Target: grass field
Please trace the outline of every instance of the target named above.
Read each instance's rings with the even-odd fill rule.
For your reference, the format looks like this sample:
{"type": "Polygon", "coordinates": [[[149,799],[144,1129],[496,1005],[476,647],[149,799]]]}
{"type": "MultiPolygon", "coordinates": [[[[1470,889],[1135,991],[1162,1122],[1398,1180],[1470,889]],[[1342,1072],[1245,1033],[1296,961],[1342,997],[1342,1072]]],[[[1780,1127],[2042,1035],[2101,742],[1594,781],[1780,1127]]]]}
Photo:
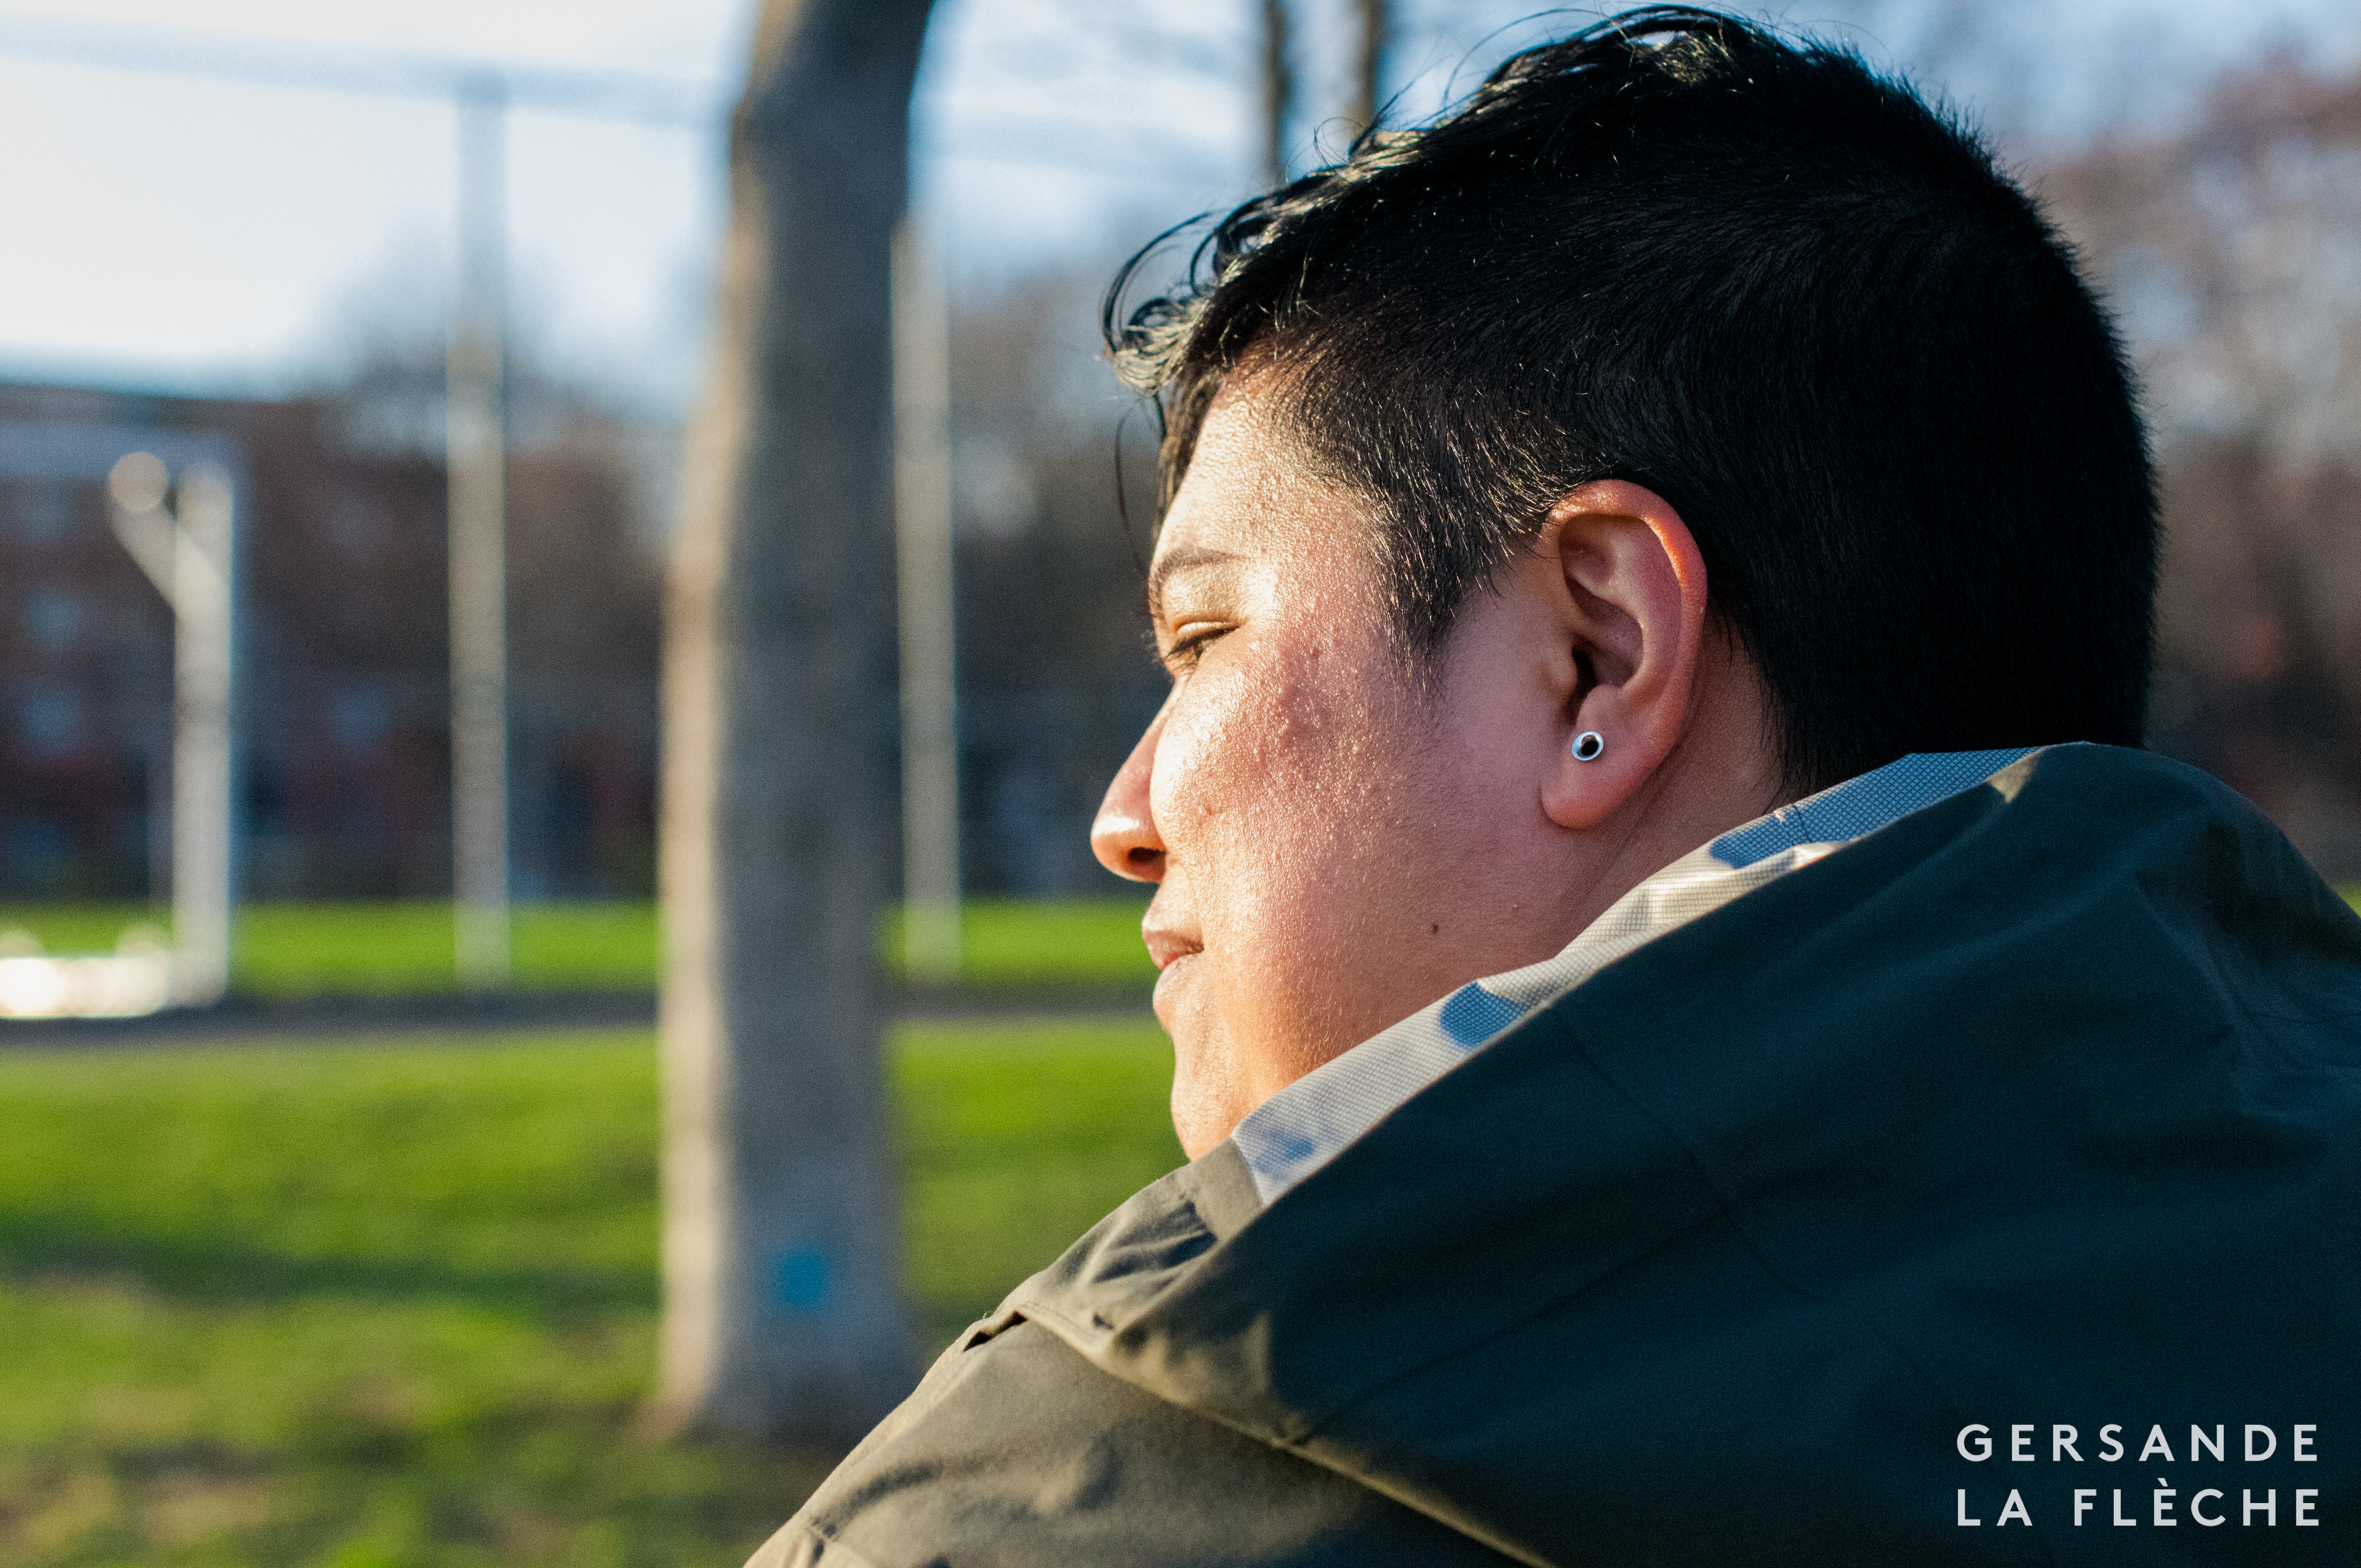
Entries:
{"type": "MultiPolygon", "coordinates": [[[[657,1315],[654,1063],[644,1031],[400,1043],[0,1053],[0,1563],[32,1568],[136,1564],[733,1564],[793,1508],[831,1457],[719,1443],[661,1444],[642,1429],[657,1315]]],[[[930,1350],[1136,1188],[1180,1161],[1164,1108],[1170,1053],[1153,1025],[1075,1024],[906,1028],[894,1050],[909,1285],[930,1350]]]]}
{"type": "MultiPolygon", "coordinates": [[[[453,914],[447,902],[412,902],[248,905],[238,915],[235,985],[247,994],[279,998],[323,994],[385,996],[456,991],[453,914]]],[[[1146,985],[1155,978],[1139,937],[1140,903],[1135,899],[1051,901],[976,900],[962,908],[962,984],[982,988],[1146,985]]],[[[515,984],[525,990],[646,990],[657,983],[659,928],[653,904],[620,903],[519,905],[511,926],[515,984]]],[[[110,951],[128,928],[169,927],[165,915],[142,904],[50,904],[0,906],[0,932],[19,931],[52,952],[110,951]]],[[[890,912],[880,933],[880,955],[892,970],[900,968],[901,924],[890,912]]]]}

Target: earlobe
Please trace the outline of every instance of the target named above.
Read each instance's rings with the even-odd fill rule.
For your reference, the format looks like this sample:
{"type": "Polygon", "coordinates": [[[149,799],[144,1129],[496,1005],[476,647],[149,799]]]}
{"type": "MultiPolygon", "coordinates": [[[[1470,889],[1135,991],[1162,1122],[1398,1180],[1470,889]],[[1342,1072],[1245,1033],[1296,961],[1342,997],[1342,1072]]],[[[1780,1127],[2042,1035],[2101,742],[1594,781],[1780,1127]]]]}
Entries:
{"type": "Polygon", "coordinates": [[[1701,554],[1679,513],[1653,491],[1623,480],[1578,487],[1554,507],[1540,543],[1557,564],[1563,630],[1570,656],[1560,663],[1564,689],[1558,759],[1543,781],[1541,804],[1550,821],[1571,831],[1595,829],[1641,793],[1679,742],[1687,725],[1705,631],[1707,581],[1701,554]]]}

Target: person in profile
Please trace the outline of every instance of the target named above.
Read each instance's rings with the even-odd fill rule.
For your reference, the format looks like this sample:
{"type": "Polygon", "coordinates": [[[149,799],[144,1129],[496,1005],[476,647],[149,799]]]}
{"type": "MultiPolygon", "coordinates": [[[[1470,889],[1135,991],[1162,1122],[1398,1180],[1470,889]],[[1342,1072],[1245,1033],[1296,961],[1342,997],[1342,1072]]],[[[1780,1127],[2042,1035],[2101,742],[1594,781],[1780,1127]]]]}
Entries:
{"type": "Polygon", "coordinates": [[[2361,1562],[2361,923],[2254,808],[2202,773],[2141,750],[2158,544],[2150,467],[2123,351],[2065,245],[1975,136],[1850,54],[1705,11],[1622,15],[1510,59],[1456,109],[1246,203],[1217,224],[1180,287],[1108,322],[1117,366],[1162,411],[1163,510],[1148,593],[1170,695],[1109,790],[1093,838],[1105,865],[1158,887],[1144,926],[1176,1062],[1171,1110],[1191,1164],[1137,1194],[965,1334],[753,1561],[759,1564],[2361,1562]]]}

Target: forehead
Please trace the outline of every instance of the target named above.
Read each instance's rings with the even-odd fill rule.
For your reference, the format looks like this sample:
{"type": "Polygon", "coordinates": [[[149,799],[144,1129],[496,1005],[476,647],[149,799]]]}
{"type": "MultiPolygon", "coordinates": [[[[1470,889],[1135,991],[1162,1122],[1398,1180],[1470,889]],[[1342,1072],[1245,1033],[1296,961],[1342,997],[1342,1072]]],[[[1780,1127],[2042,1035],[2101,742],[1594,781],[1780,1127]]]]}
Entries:
{"type": "Polygon", "coordinates": [[[1186,473],[1159,529],[1151,571],[1153,582],[1218,558],[1268,560],[1300,552],[1316,537],[1330,541],[1355,531],[1358,521],[1348,500],[1308,473],[1296,440],[1281,427],[1275,410],[1279,393],[1272,377],[1232,378],[1216,396],[1203,419],[1186,473]]]}

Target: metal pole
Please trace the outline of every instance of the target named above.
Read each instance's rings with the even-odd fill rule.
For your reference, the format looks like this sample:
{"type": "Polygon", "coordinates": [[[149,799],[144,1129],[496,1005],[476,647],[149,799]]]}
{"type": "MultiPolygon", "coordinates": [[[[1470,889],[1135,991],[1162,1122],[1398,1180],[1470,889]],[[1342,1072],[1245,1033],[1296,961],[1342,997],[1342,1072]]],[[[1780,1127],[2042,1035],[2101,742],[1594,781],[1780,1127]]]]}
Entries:
{"type": "Polygon", "coordinates": [[[175,1000],[199,1006],[218,1000],[227,989],[232,943],[232,677],[233,666],[234,499],[228,476],[202,465],[183,472],[180,485],[173,596],[177,622],[175,707],[173,881],[175,1000]]]}
{"type": "Polygon", "coordinates": [[[228,476],[206,465],[193,466],[181,475],[177,508],[166,510],[167,474],[163,461],[143,451],[116,462],[107,482],[114,531],[172,609],[176,620],[171,867],[174,942],[170,976],[171,999],[188,1006],[218,1001],[226,990],[232,956],[233,840],[233,691],[236,570],[234,496],[228,476]]]}
{"type": "Polygon", "coordinates": [[[905,854],[904,894],[906,958],[911,978],[939,984],[956,981],[961,964],[958,762],[956,732],[953,521],[949,422],[948,313],[942,284],[918,224],[906,215],[895,234],[892,256],[895,454],[905,854]]]}
{"type": "Polygon", "coordinates": [[[506,985],[510,972],[504,489],[504,91],[497,78],[464,84],[458,94],[458,266],[446,366],[454,849],[457,970],[463,985],[484,990],[506,985]]]}

